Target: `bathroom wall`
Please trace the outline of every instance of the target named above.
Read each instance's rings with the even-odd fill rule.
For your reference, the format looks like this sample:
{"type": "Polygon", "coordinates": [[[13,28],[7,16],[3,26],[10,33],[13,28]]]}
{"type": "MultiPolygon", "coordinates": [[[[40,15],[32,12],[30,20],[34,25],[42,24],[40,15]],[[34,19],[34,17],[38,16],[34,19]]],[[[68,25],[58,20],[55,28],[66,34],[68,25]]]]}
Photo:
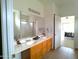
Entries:
{"type": "MultiPolygon", "coordinates": [[[[52,36],[53,40],[52,38],[52,49],[55,45],[56,48],[60,47],[60,41],[61,39],[59,35],[61,35],[61,33],[57,32],[57,35],[55,37],[59,38],[60,39],[55,39],[55,43],[54,41],[54,14],[56,14],[56,21],[57,21],[59,22],[55,24],[57,24],[60,23],[58,24],[62,23],[58,20],[60,20],[59,12],[58,14],[58,9],[55,3],[53,1],[52,4],[50,0],[46,5],[45,3],[44,10],[45,23],[45,27],[46,35],[48,36],[52,36]]],[[[59,31],[60,31],[60,30],[59,29],[59,31]]]]}
{"type": "Polygon", "coordinates": [[[75,28],[75,32],[74,43],[74,47],[77,48],[78,48],[78,19],[76,17],[75,22],[75,26],[74,30],[75,28]]]}
{"type": "Polygon", "coordinates": [[[28,8],[29,9],[30,8],[40,13],[40,16],[43,16],[43,5],[37,0],[32,0],[34,1],[30,0],[19,0],[21,1],[17,0],[15,0],[13,1],[14,5],[14,9],[18,10],[26,14],[26,15],[31,14],[39,15],[32,12],[29,12],[28,8]]]}

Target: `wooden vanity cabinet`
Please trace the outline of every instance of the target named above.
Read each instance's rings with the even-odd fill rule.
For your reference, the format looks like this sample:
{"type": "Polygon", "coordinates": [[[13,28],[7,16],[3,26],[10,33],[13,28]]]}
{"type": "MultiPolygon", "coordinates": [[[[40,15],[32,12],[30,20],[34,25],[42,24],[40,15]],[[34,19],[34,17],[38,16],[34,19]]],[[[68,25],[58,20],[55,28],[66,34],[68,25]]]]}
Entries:
{"type": "Polygon", "coordinates": [[[44,41],[30,48],[31,49],[26,50],[21,53],[22,55],[22,59],[43,59],[43,57],[47,52],[48,54],[48,50],[49,52],[51,48],[52,50],[52,38],[46,38],[48,39],[44,41]]]}
{"type": "Polygon", "coordinates": [[[43,47],[42,49],[42,43],[39,44],[35,45],[37,46],[33,46],[32,48],[30,48],[31,57],[30,55],[31,59],[41,59],[42,57],[42,51],[43,47]]]}
{"type": "Polygon", "coordinates": [[[28,49],[22,52],[21,53],[21,59],[30,59],[30,49],[28,49]]]}
{"type": "Polygon", "coordinates": [[[43,57],[47,52],[47,40],[43,42],[43,57]]]}
{"type": "Polygon", "coordinates": [[[52,38],[49,38],[47,41],[47,51],[50,51],[52,48],[52,38]]]}
{"type": "Polygon", "coordinates": [[[43,42],[43,55],[44,55],[52,49],[52,38],[48,38],[47,40],[43,42]]]}

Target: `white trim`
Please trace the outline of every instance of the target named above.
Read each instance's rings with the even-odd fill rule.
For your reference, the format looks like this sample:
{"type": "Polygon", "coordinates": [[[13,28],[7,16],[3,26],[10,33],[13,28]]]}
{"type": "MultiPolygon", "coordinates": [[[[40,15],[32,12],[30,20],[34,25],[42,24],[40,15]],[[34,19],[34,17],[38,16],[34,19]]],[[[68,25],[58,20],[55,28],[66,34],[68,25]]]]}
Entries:
{"type": "Polygon", "coordinates": [[[7,22],[6,20],[7,24],[7,35],[8,43],[7,41],[8,45],[8,50],[9,52],[8,51],[9,55],[9,59],[14,59],[13,56],[12,56],[15,50],[13,49],[15,49],[14,46],[14,26],[13,13],[13,0],[8,0],[6,1],[7,5],[7,22]]]}

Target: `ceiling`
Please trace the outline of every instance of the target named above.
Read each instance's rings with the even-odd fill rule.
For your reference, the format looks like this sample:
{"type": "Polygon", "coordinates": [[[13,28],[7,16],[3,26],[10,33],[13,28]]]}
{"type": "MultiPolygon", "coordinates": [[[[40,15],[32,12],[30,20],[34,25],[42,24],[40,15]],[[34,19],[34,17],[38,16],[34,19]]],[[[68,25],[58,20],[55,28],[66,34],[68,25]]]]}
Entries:
{"type": "Polygon", "coordinates": [[[77,18],[78,8],[78,4],[77,6],[78,2],[77,0],[38,0],[44,4],[49,3],[53,3],[53,1],[56,5],[58,9],[60,16],[68,16],[75,15],[77,18]]]}
{"type": "Polygon", "coordinates": [[[64,5],[73,5],[78,1],[76,0],[54,0],[54,1],[57,5],[62,7],[64,5]]]}
{"type": "Polygon", "coordinates": [[[78,2],[76,1],[78,0],[38,0],[44,4],[49,2],[52,3],[50,2],[54,2],[59,6],[68,5],[72,5],[78,2]]]}

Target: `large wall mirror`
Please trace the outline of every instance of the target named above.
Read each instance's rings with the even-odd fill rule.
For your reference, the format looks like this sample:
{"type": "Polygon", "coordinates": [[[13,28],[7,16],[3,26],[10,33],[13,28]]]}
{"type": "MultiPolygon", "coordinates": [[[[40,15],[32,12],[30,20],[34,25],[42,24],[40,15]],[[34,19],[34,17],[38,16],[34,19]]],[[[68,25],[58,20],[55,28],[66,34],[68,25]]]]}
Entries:
{"type": "Polygon", "coordinates": [[[16,10],[15,9],[13,13],[14,21],[14,39],[17,40],[15,39],[20,39],[21,37],[20,38],[21,33],[19,32],[21,32],[20,25],[20,11],[16,10]]]}
{"type": "Polygon", "coordinates": [[[31,37],[35,36],[34,26],[34,22],[33,19],[30,18],[30,16],[25,15],[21,13],[21,18],[20,16],[21,22],[21,30],[22,38],[31,37]]]}
{"type": "Polygon", "coordinates": [[[21,40],[21,39],[35,36],[35,23],[33,19],[28,15],[25,15],[21,13],[23,12],[16,10],[15,9],[13,15],[14,13],[14,38],[17,42],[17,40],[21,40]]]}

